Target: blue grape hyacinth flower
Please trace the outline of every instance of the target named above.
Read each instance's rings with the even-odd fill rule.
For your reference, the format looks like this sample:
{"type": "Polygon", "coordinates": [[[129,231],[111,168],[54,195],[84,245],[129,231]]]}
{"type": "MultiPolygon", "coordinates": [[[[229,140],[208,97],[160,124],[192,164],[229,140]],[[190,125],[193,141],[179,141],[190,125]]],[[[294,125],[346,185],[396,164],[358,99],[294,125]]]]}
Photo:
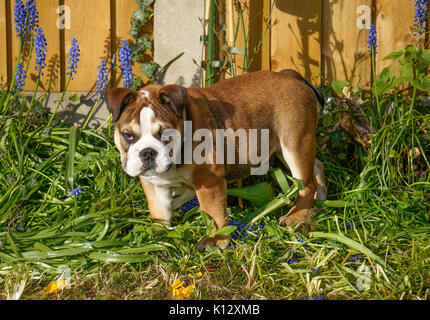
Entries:
{"type": "Polygon", "coordinates": [[[68,66],[67,69],[71,70],[66,73],[66,75],[71,75],[73,80],[73,74],[77,74],[77,63],[79,62],[80,52],[79,45],[77,39],[74,37],[72,40],[72,45],[69,52],[68,66]]]}
{"type": "Polygon", "coordinates": [[[184,213],[198,206],[199,206],[199,202],[197,198],[198,197],[194,197],[194,198],[188,201],[184,204],[183,204],[181,208],[181,212],[184,213]]]}
{"type": "MultiPolygon", "coordinates": [[[[233,219],[229,221],[229,225],[234,226],[236,226],[236,230],[231,234],[231,241],[228,247],[230,249],[236,248],[236,243],[240,241],[242,242],[246,242],[248,238],[252,235],[246,231],[256,231],[264,228],[265,227],[265,223],[263,223],[252,225],[245,229],[245,224],[239,221],[233,219]]],[[[259,239],[255,238],[252,240],[256,241],[259,239]]]]}
{"type": "Polygon", "coordinates": [[[97,79],[97,83],[96,87],[97,93],[96,93],[98,97],[102,102],[104,99],[106,90],[108,83],[108,77],[109,71],[107,67],[106,62],[105,60],[101,60],[101,62],[98,69],[97,79]]]}
{"type": "Polygon", "coordinates": [[[376,26],[373,24],[372,23],[369,30],[367,44],[368,42],[369,55],[376,54],[377,54],[376,49],[378,47],[377,44],[377,35],[376,26]]]}
{"type": "Polygon", "coordinates": [[[348,259],[349,262],[362,261],[364,261],[364,258],[360,256],[350,256],[348,259]]]}
{"type": "Polygon", "coordinates": [[[41,29],[40,27],[36,29],[35,44],[36,62],[35,71],[40,71],[42,76],[44,74],[41,72],[46,66],[46,59],[47,43],[42,28],[41,29]]]}
{"type": "Polygon", "coordinates": [[[26,12],[28,20],[27,29],[28,27],[28,30],[27,35],[29,39],[31,36],[32,30],[34,30],[39,27],[39,16],[38,11],[36,5],[36,1],[34,0],[27,0],[26,3],[26,12]]]}
{"type": "Polygon", "coordinates": [[[82,192],[81,186],[78,186],[78,187],[71,189],[73,190],[68,189],[68,192],[67,197],[73,197],[75,198],[79,196],[82,192]]]}
{"type": "Polygon", "coordinates": [[[15,74],[15,84],[13,92],[22,91],[25,85],[26,73],[24,69],[23,63],[19,62],[17,66],[17,70],[15,74]]]}
{"type": "Polygon", "coordinates": [[[123,81],[123,85],[126,89],[130,87],[133,80],[132,68],[131,67],[132,63],[131,58],[131,52],[128,41],[127,40],[123,40],[119,54],[120,58],[120,69],[122,70],[123,76],[122,75],[123,81]]]}
{"type": "Polygon", "coordinates": [[[428,0],[415,0],[414,5],[416,9],[416,12],[414,18],[414,26],[420,35],[422,35],[427,30],[426,26],[427,20],[428,0]]]}
{"type": "Polygon", "coordinates": [[[14,15],[15,29],[18,37],[24,37],[26,29],[27,12],[25,7],[22,1],[21,0],[17,0],[15,1],[14,10],[14,15]]]}

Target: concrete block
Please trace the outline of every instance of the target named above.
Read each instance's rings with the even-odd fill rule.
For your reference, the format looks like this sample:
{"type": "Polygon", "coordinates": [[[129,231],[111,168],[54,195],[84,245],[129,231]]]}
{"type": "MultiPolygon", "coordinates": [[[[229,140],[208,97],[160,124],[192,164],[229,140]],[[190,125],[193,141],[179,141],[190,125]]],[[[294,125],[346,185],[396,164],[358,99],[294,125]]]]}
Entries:
{"type": "MultiPolygon", "coordinates": [[[[94,105],[95,93],[93,92],[66,92],[65,96],[57,112],[57,117],[65,123],[71,124],[82,127],[86,120],[94,105]],[[69,98],[76,93],[77,100],[69,98]]],[[[103,103],[97,107],[87,128],[98,128],[109,116],[109,112],[105,103],[103,103]]],[[[55,92],[48,95],[42,105],[43,107],[48,108],[53,112],[54,112],[62,93],[57,93],[55,92]]],[[[33,92],[24,92],[23,94],[27,97],[28,103],[30,103],[33,92]]],[[[40,92],[35,96],[38,98],[45,93],[40,92]]]]}
{"type": "Polygon", "coordinates": [[[158,0],[155,2],[154,19],[154,59],[159,65],[163,66],[181,52],[185,52],[183,56],[173,63],[160,78],[158,82],[161,84],[178,84],[187,87],[199,87],[201,84],[201,73],[200,68],[193,62],[193,58],[199,65],[202,58],[202,45],[200,42],[200,37],[203,33],[203,28],[199,19],[204,17],[204,1],[200,0],[158,0]]]}

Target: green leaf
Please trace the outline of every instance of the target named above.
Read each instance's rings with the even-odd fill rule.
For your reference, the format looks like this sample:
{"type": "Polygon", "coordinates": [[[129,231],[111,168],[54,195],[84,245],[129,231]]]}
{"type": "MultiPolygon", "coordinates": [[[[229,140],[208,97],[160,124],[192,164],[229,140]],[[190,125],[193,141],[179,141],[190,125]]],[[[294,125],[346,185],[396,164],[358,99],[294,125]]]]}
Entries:
{"type": "Polygon", "coordinates": [[[403,50],[401,49],[402,50],[398,50],[391,53],[382,59],[385,60],[389,60],[396,59],[402,56],[403,54],[403,50]]]}
{"type": "Polygon", "coordinates": [[[408,81],[406,82],[412,82],[414,77],[413,72],[412,63],[406,63],[402,65],[402,66],[399,70],[399,72],[404,79],[408,81]]]}
{"type": "Polygon", "coordinates": [[[286,178],[284,174],[281,169],[278,168],[274,170],[273,175],[277,182],[281,188],[283,193],[284,193],[288,192],[289,188],[290,187],[286,178]]]}
{"type": "Polygon", "coordinates": [[[429,92],[430,92],[430,76],[426,76],[422,79],[416,80],[411,82],[412,85],[416,88],[422,91],[429,92]]]}
{"type": "Polygon", "coordinates": [[[332,87],[336,94],[341,95],[343,95],[343,88],[346,87],[350,88],[351,86],[349,82],[345,81],[333,81],[331,84],[332,87]]]}
{"type": "Polygon", "coordinates": [[[411,62],[417,58],[417,52],[416,48],[412,45],[407,45],[405,49],[405,53],[404,56],[407,62],[411,62]]]}
{"type": "Polygon", "coordinates": [[[330,208],[339,208],[352,207],[356,207],[357,205],[357,204],[352,202],[341,200],[326,200],[324,201],[315,201],[315,204],[318,206],[322,206],[330,208]]]}
{"type": "Polygon", "coordinates": [[[222,48],[222,50],[227,52],[231,54],[234,54],[245,55],[245,49],[235,47],[231,47],[224,45],[222,48]]]}
{"type": "Polygon", "coordinates": [[[69,141],[68,158],[66,172],[66,177],[69,184],[71,188],[73,188],[74,180],[74,165],[75,155],[79,139],[79,132],[80,132],[78,128],[74,126],[70,128],[69,141]]]}
{"type": "Polygon", "coordinates": [[[323,238],[337,241],[342,243],[362,253],[375,261],[381,265],[385,267],[387,267],[387,266],[384,260],[374,253],[372,251],[361,244],[353,240],[348,238],[341,234],[328,233],[318,232],[313,232],[309,233],[309,235],[314,238],[323,238]]]}
{"type": "Polygon", "coordinates": [[[154,0],[136,0],[137,4],[138,2],[139,7],[145,10],[149,8],[154,2],[154,0]]]}
{"type": "Polygon", "coordinates": [[[393,83],[395,78],[394,71],[392,70],[387,67],[382,70],[382,71],[380,75],[376,78],[372,88],[375,94],[379,96],[379,95],[383,94],[389,90],[393,88],[393,83]]]}
{"type": "Polygon", "coordinates": [[[150,252],[159,251],[164,251],[168,249],[163,245],[157,244],[148,244],[135,248],[129,248],[118,250],[114,253],[123,254],[138,254],[150,252]]]}
{"type": "Polygon", "coordinates": [[[131,89],[136,91],[140,88],[142,87],[143,83],[142,78],[139,76],[138,76],[134,78],[132,82],[130,87],[131,89]]]}
{"type": "Polygon", "coordinates": [[[216,231],[211,233],[209,236],[211,238],[215,237],[217,235],[228,235],[232,233],[236,228],[236,226],[226,226],[216,231]]]}
{"type": "Polygon", "coordinates": [[[133,263],[144,262],[148,260],[148,256],[139,254],[121,255],[110,253],[93,252],[88,255],[89,258],[106,262],[125,263],[133,263]]]}
{"type": "Polygon", "coordinates": [[[184,238],[184,234],[176,228],[177,229],[175,229],[171,231],[167,234],[167,237],[172,238],[182,239],[184,238]]]}
{"type": "Polygon", "coordinates": [[[161,74],[172,64],[181,57],[182,57],[185,52],[182,52],[177,55],[165,64],[163,67],[159,68],[159,65],[157,65],[156,72],[154,76],[153,77],[153,81],[157,80],[160,75],[161,74]]]}
{"type": "Polygon", "coordinates": [[[239,188],[229,188],[227,191],[227,195],[236,197],[244,199],[249,201],[257,206],[261,206],[271,201],[273,197],[273,192],[272,188],[270,184],[266,182],[262,182],[257,184],[245,187],[239,188]]]}
{"type": "Polygon", "coordinates": [[[430,50],[428,49],[423,49],[423,51],[421,55],[421,59],[427,64],[430,65],[430,50]]]}
{"type": "Polygon", "coordinates": [[[140,68],[141,72],[143,72],[148,79],[152,79],[156,71],[159,67],[159,66],[157,63],[153,62],[149,63],[143,63],[140,68]]]}
{"type": "Polygon", "coordinates": [[[148,49],[152,49],[152,43],[147,37],[143,36],[137,39],[135,44],[131,44],[130,47],[132,54],[131,56],[133,61],[137,62],[143,59],[144,57],[144,51],[148,49]]]}
{"type": "Polygon", "coordinates": [[[129,32],[128,33],[136,39],[138,39],[141,29],[143,25],[143,23],[142,22],[137,20],[133,18],[130,18],[130,22],[131,28],[129,32]]]}
{"type": "Polygon", "coordinates": [[[74,93],[70,94],[69,99],[70,101],[75,102],[76,102],[80,100],[80,94],[79,96],[76,92],[72,92],[74,93]]]}
{"type": "Polygon", "coordinates": [[[144,8],[140,8],[133,13],[134,17],[142,23],[146,22],[146,10],[144,8]]]}

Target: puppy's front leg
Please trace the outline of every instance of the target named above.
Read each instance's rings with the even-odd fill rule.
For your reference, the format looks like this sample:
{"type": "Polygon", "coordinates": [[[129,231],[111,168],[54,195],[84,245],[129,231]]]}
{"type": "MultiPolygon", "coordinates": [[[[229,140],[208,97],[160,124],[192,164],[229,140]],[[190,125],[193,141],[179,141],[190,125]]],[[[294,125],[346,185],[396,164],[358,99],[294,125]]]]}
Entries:
{"type": "Polygon", "coordinates": [[[170,225],[171,220],[172,216],[172,199],[171,192],[170,188],[155,185],[151,183],[140,177],[141,184],[147,199],[149,209],[151,218],[164,224],[170,225]]]}
{"type": "MultiPolygon", "coordinates": [[[[223,177],[218,177],[211,173],[206,174],[199,174],[200,179],[196,178],[195,187],[196,193],[202,210],[208,214],[214,220],[214,226],[213,231],[218,230],[228,225],[228,218],[226,210],[227,199],[226,182],[223,177]],[[204,176],[204,179],[200,178],[204,176]]],[[[196,246],[200,249],[204,249],[206,245],[217,246],[223,249],[227,248],[230,240],[230,236],[217,235],[213,238],[205,239],[196,246]]]]}

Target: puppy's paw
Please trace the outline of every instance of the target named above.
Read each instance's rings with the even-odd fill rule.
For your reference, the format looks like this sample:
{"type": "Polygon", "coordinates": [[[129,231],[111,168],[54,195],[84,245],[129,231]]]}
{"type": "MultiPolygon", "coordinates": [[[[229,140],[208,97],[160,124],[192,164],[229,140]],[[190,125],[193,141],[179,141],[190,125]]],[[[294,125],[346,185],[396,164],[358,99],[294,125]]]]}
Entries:
{"type": "Polygon", "coordinates": [[[228,247],[230,240],[230,236],[216,236],[212,238],[204,238],[201,240],[196,244],[196,248],[199,250],[206,250],[206,246],[208,245],[214,247],[218,247],[221,249],[225,249],[228,247]]]}
{"type": "Polygon", "coordinates": [[[313,222],[313,218],[317,212],[315,209],[304,209],[295,212],[289,213],[286,215],[279,218],[279,224],[283,226],[289,226],[299,231],[308,232],[315,231],[315,227],[313,222]]]}

